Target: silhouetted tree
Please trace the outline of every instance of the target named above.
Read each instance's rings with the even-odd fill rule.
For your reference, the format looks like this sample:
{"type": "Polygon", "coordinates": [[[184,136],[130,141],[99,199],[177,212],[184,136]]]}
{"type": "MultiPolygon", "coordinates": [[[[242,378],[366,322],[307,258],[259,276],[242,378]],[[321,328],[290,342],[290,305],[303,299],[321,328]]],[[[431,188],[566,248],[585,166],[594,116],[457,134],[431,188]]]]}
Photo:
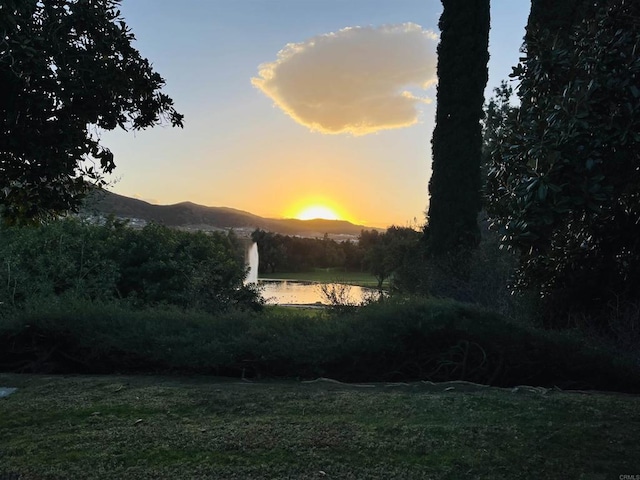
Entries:
{"type": "Polygon", "coordinates": [[[480,237],[477,217],[481,207],[481,179],[480,174],[482,137],[480,121],[483,115],[484,91],[487,82],[488,42],[490,17],[489,0],[442,0],[444,8],[439,24],[441,35],[438,51],[438,79],[436,125],[432,138],[433,156],[432,176],[429,184],[430,198],[427,229],[429,254],[435,257],[453,254],[463,257],[465,251],[470,251],[478,245],[480,237]]]}
{"type": "Polygon", "coordinates": [[[504,230],[503,244],[519,255],[520,268],[517,287],[536,290],[558,319],[566,320],[567,310],[588,311],[612,301],[640,299],[640,155],[640,56],[639,2],[624,0],[607,0],[581,10],[587,16],[565,34],[543,29],[528,38],[527,57],[514,71],[520,81],[519,92],[521,105],[517,114],[509,116],[491,154],[492,160],[489,170],[489,205],[491,215],[504,230]]]}
{"type": "Polygon", "coordinates": [[[420,233],[412,228],[391,226],[383,233],[373,230],[369,231],[363,230],[359,238],[359,245],[364,253],[364,263],[371,274],[375,276],[378,282],[377,288],[381,290],[385,281],[391,278],[400,270],[407,270],[416,259],[415,253],[420,241],[420,233]]]}
{"type": "Polygon", "coordinates": [[[105,175],[115,169],[113,154],[100,144],[99,130],[112,130],[116,128],[139,130],[155,125],[165,120],[176,126],[182,126],[183,117],[174,109],[172,100],[160,91],[165,82],[131,44],[135,38],[117,10],[120,0],[3,0],[0,10],[0,142],[0,214],[7,222],[30,221],[76,209],[92,184],[103,185],[105,175]]]}
{"type": "Polygon", "coordinates": [[[364,263],[369,273],[375,276],[378,283],[377,288],[381,290],[384,282],[391,274],[393,270],[393,266],[389,256],[389,252],[385,244],[385,236],[376,230],[367,231],[363,230],[359,238],[359,244],[364,253],[364,263]]]}
{"type": "Polygon", "coordinates": [[[590,4],[598,4],[600,0],[595,2],[592,0],[565,0],[561,1],[553,0],[532,0],[530,13],[526,27],[525,44],[525,48],[530,54],[535,54],[535,39],[546,30],[546,31],[566,36],[570,34],[572,29],[584,18],[585,13],[584,9],[590,4]]]}
{"type": "Polygon", "coordinates": [[[259,258],[259,273],[275,273],[277,269],[281,268],[288,263],[288,253],[283,244],[283,236],[262,230],[258,229],[251,234],[252,240],[258,244],[259,258]]]}
{"type": "Polygon", "coordinates": [[[258,244],[259,254],[259,273],[294,272],[308,271],[316,268],[344,268],[347,258],[344,248],[326,234],[322,239],[316,238],[305,238],[283,235],[258,229],[253,232],[251,238],[258,244]]]}
{"type": "Polygon", "coordinates": [[[364,254],[362,249],[357,242],[347,240],[339,243],[344,256],[344,265],[345,271],[357,271],[362,272],[364,269],[364,254]]]}
{"type": "MultiPolygon", "coordinates": [[[[545,59],[537,64],[546,78],[547,86],[550,90],[564,88],[564,79],[559,76],[564,74],[555,68],[555,62],[551,59],[552,53],[558,42],[566,43],[584,18],[594,13],[597,6],[603,4],[603,0],[565,0],[560,2],[553,0],[532,0],[530,13],[528,19],[523,47],[525,55],[523,59],[526,64],[530,60],[535,62],[539,59],[545,59]],[[541,41],[544,37],[548,41],[541,41]]],[[[526,95],[521,95],[520,101],[525,103],[524,108],[528,108],[528,101],[534,109],[537,99],[526,95]]]]}

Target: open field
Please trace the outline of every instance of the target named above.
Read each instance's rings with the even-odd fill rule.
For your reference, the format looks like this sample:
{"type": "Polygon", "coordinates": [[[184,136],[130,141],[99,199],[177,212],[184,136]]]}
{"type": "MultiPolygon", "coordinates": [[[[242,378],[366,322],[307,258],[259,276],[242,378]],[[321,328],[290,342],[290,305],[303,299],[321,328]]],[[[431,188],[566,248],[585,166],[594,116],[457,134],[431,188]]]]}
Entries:
{"type": "MultiPolygon", "coordinates": [[[[290,272],[292,273],[281,272],[265,274],[261,274],[260,278],[279,280],[289,280],[306,281],[324,283],[340,283],[374,288],[377,287],[377,279],[372,275],[365,272],[347,272],[336,269],[315,269],[314,271],[304,272],[290,272]]],[[[389,282],[385,281],[383,286],[386,288],[389,282]]]]}
{"type": "Polygon", "coordinates": [[[45,376],[0,374],[0,386],[19,387],[16,393],[0,400],[0,479],[184,479],[207,478],[234,479],[422,479],[453,479],[476,478],[507,479],[615,479],[640,473],[640,410],[636,396],[570,393],[540,389],[503,390],[458,383],[397,385],[351,386],[327,381],[250,383],[206,377],[99,376],[45,376]]]}

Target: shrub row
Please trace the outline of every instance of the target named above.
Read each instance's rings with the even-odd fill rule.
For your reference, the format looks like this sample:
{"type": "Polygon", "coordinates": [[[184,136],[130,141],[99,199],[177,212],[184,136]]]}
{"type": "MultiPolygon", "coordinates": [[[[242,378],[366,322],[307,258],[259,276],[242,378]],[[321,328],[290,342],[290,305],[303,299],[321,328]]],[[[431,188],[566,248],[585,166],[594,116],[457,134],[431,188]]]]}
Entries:
{"type": "Polygon", "coordinates": [[[142,229],[129,228],[127,223],[112,218],[101,224],[95,224],[75,218],[67,218],[32,227],[0,227],[0,302],[18,307],[43,298],[70,295],[96,301],[123,299],[139,307],[170,305],[182,307],[195,307],[212,313],[231,308],[261,308],[261,302],[255,288],[243,284],[246,272],[243,243],[233,234],[194,232],[182,231],[150,223],[142,229]]]}
{"type": "Polygon", "coordinates": [[[511,323],[499,316],[464,304],[439,300],[417,300],[371,305],[351,312],[310,314],[302,311],[269,308],[262,312],[231,312],[212,315],[175,309],[132,309],[121,303],[92,303],[59,298],[46,304],[32,305],[17,312],[6,312],[0,319],[0,371],[67,373],[190,373],[252,378],[276,377],[301,378],[329,377],[343,381],[441,381],[462,380],[499,386],[530,385],[552,387],[640,392],[640,369],[629,360],[619,358],[607,351],[588,346],[575,334],[544,331],[511,323]]]}

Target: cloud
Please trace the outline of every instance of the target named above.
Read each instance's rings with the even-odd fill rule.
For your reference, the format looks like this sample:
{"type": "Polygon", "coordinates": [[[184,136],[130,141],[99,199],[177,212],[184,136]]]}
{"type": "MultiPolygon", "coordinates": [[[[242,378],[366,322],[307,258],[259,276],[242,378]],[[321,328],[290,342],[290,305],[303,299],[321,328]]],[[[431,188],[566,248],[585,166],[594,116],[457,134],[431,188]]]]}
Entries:
{"type": "Polygon", "coordinates": [[[418,122],[418,106],[432,100],[409,92],[408,88],[423,90],[435,84],[437,59],[435,49],[438,36],[412,23],[375,27],[349,27],[336,32],[314,37],[304,42],[288,44],[278,54],[276,61],[259,65],[259,77],[251,79],[252,84],[273,100],[277,106],[299,123],[313,130],[331,134],[348,133],[355,135],[369,134],[380,130],[407,127],[418,122]]]}

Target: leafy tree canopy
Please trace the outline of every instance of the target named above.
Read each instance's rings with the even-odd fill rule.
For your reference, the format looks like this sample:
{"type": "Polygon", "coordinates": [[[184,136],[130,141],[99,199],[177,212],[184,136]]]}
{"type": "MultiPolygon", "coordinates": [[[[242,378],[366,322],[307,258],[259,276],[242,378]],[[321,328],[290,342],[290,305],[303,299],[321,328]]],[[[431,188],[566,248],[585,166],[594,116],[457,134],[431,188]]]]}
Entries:
{"type": "Polygon", "coordinates": [[[349,241],[339,243],[329,238],[327,233],[322,239],[316,238],[305,238],[294,236],[289,236],[257,229],[251,235],[252,240],[258,244],[259,252],[259,272],[264,273],[309,271],[315,268],[330,268],[341,267],[348,268],[353,265],[360,266],[357,257],[357,253],[353,251],[355,246],[349,241]]]}
{"type": "Polygon", "coordinates": [[[262,303],[255,286],[243,284],[246,273],[243,245],[234,234],[187,232],[150,223],[142,229],[129,228],[126,223],[111,218],[103,225],[97,225],[74,218],[65,218],[34,227],[14,226],[0,226],[0,261],[4,268],[0,269],[0,304],[11,305],[21,308],[33,302],[47,303],[70,298],[109,302],[123,300],[133,306],[173,305],[182,308],[197,309],[213,313],[233,308],[260,310],[262,303]]]}
{"type": "Polygon", "coordinates": [[[504,232],[503,243],[518,253],[520,258],[519,287],[536,289],[543,297],[573,299],[575,304],[586,307],[614,295],[639,299],[640,271],[640,89],[640,2],[629,0],[610,0],[601,3],[597,11],[589,13],[569,35],[557,35],[547,29],[529,38],[528,57],[513,70],[520,82],[519,93],[521,104],[518,110],[510,112],[501,128],[500,141],[493,142],[488,182],[488,199],[491,215],[504,232]]]}
{"type": "Polygon", "coordinates": [[[77,208],[83,196],[92,185],[104,186],[104,176],[115,169],[113,154],[100,144],[99,131],[120,128],[138,130],[166,121],[173,126],[183,126],[183,116],[174,109],[172,99],[160,91],[166,82],[132,45],[134,36],[123,20],[118,9],[120,0],[4,0],[0,5],[0,120],[0,213],[8,223],[37,220],[77,208]]]}
{"type": "Polygon", "coordinates": [[[421,236],[420,232],[408,227],[391,226],[383,233],[373,230],[369,231],[363,230],[359,238],[359,245],[364,253],[364,263],[371,274],[375,276],[378,282],[377,288],[381,290],[385,279],[393,278],[392,287],[402,289],[394,277],[397,272],[408,269],[414,263],[421,236]]]}

